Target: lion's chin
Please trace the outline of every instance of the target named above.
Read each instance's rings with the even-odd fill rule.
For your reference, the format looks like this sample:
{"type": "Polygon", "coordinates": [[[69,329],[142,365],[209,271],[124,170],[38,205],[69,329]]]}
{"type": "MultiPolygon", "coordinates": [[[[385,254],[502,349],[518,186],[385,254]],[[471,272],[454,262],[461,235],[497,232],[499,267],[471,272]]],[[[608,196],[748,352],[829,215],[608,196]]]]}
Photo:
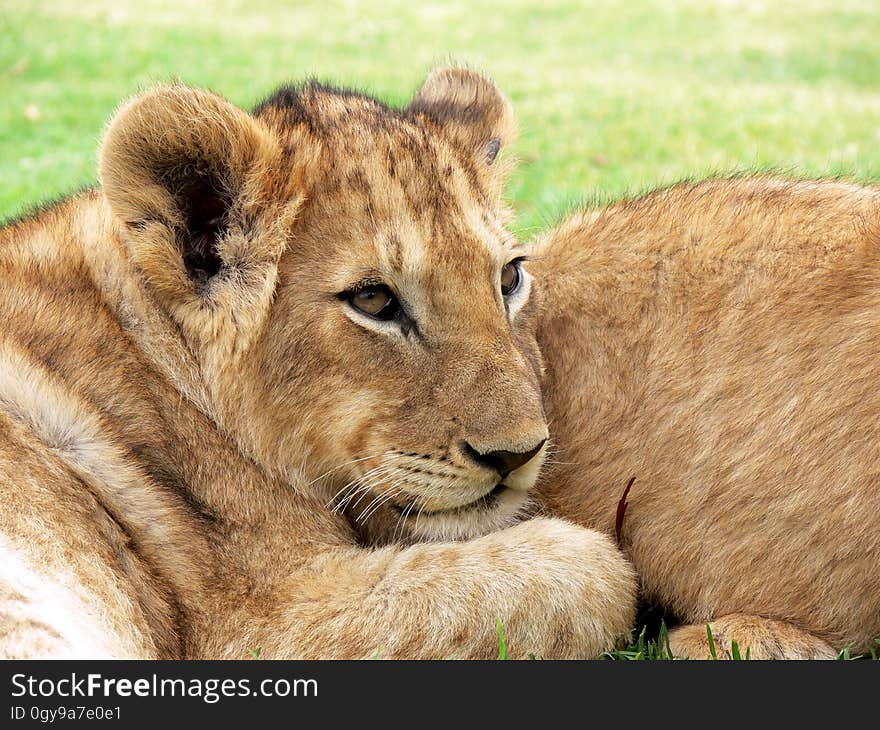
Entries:
{"type": "Polygon", "coordinates": [[[487,494],[468,504],[445,510],[421,511],[393,506],[378,511],[359,527],[365,541],[375,545],[397,542],[428,542],[465,540],[477,537],[511,526],[530,514],[532,503],[528,492],[498,485],[487,494]]]}

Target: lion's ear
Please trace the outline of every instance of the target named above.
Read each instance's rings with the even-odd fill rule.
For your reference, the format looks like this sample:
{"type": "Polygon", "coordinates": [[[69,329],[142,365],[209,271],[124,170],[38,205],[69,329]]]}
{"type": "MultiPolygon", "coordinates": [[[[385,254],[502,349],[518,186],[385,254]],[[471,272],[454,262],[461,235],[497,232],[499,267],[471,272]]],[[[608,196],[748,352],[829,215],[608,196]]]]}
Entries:
{"type": "Polygon", "coordinates": [[[510,102],[490,79],[469,69],[454,67],[445,67],[434,70],[427,78],[416,94],[409,107],[411,113],[423,115],[444,127],[457,142],[473,155],[479,165],[487,167],[493,165],[500,149],[515,137],[516,127],[510,102]]]}
{"type": "MultiPolygon", "coordinates": [[[[290,177],[282,171],[281,146],[274,133],[250,115],[216,95],[179,85],[155,88],[122,107],[108,127],[100,153],[100,177],[104,193],[115,217],[122,223],[131,258],[164,305],[182,321],[191,312],[207,312],[243,323],[261,313],[231,311],[258,305],[274,287],[277,263],[286,241],[285,231],[302,199],[287,188],[290,177]]],[[[207,329],[217,331],[219,322],[204,323],[207,329]]]]}
{"type": "Polygon", "coordinates": [[[278,262],[303,197],[283,160],[282,146],[274,132],[241,109],[211,93],[176,85],[157,88],[123,106],[108,127],[100,153],[101,185],[114,217],[120,222],[130,257],[161,305],[181,324],[184,333],[191,339],[214,347],[220,339],[237,349],[256,332],[271,303],[278,273],[278,262]]]}

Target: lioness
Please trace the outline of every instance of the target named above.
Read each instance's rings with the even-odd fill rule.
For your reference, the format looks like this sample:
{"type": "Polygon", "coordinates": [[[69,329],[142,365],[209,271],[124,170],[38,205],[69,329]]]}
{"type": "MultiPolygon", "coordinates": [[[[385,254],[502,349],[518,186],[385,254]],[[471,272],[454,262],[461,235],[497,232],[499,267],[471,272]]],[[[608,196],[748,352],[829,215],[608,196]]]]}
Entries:
{"type": "Polygon", "coordinates": [[[0,655],[7,657],[241,657],[258,645],[266,657],[489,657],[497,655],[496,618],[514,656],[593,657],[630,631],[636,584],[632,568],[605,536],[558,519],[536,519],[516,524],[541,465],[548,433],[539,386],[541,360],[533,332],[538,308],[520,258],[527,252],[505,229],[500,193],[504,167],[492,163],[513,129],[508,103],[491,82],[468,70],[446,69],[431,74],[406,110],[393,110],[366,96],[311,84],[279,90],[250,115],[215,95],[178,85],[156,88],[122,107],[106,131],[100,155],[100,186],[0,230],[0,655]],[[370,548],[359,526],[380,510],[417,545],[370,548]]]}
{"type": "Polygon", "coordinates": [[[711,622],[718,655],[730,652],[733,639],[754,658],[832,658],[846,646],[865,651],[880,632],[880,190],[836,182],[790,182],[760,177],[685,184],[574,217],[540,238],[532,270],[544,295],[537,329],[546,367],[545,397],[557,463],[538,487],[548,511],[612,534],[619,528],[623,545],[635,564],[645,597],[677,615],[686,624],[670,633],[671,650],[681,655],[704,659],[709,653],[706,622],[711,622]],[[617,508],[630,477],[636,478],[620,516],[617,508]]]}

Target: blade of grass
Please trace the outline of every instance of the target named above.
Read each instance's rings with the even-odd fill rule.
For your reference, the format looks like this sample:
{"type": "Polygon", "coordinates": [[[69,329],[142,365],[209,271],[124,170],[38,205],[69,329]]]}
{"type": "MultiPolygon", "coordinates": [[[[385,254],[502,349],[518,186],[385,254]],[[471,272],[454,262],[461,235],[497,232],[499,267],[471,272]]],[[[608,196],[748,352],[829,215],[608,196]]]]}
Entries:
{"type": "Polygon", "coordinates": [[[661,620],[661,624],[658,638],[658,642],[665,654],[665,658],[674,661],[675,657],[671,649],[668,630],[665,623],[665,620],[661,620]]]}
{"type": "Polygon", "coordinates": [[[500,618],[496,618],[496,624],[498,637],[499,653],[499,660],[505,660],[508,658],[507,653],[507,649],[502,626],[500,618]]]}
{"type": "Polygon", "coordinates": [[[713,660],[718,660],[715,643],[710,624],[707,622],[706,626],[710,655],[713,660]]]}
{"type": "Polygon", "coordinates": [[[731,641],[731,650],[730,648],[731,659],[737,661],[743,661],[742,657],[740,653],[740,649],[737,641],[735,639],[731,641]]]}

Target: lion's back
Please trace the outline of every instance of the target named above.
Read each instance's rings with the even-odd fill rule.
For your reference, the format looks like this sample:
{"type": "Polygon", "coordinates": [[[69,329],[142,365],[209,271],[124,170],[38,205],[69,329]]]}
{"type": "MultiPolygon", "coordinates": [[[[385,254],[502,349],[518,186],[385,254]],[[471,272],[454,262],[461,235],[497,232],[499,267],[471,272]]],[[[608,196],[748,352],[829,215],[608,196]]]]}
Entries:
{"type": "Polygon", "coordinates": [[[547,501],[561,514],[612,532],[618,501],[629,477],[636,477],[622,529],[647,592],[690,621],[707,619],[707,606],[817,623],[834,642],[864,644],[880,631],[877,511],[880,507],[880,441],[875,436],[880,400],[880,195],[876,190],[838,183],[783,182],[761,178],[709,182],[672,189],[571,220],[545,238],[538,274],[546,288],[540,338],[547,367],[548,408],[563,465],[543,487],[547,501]]]}

